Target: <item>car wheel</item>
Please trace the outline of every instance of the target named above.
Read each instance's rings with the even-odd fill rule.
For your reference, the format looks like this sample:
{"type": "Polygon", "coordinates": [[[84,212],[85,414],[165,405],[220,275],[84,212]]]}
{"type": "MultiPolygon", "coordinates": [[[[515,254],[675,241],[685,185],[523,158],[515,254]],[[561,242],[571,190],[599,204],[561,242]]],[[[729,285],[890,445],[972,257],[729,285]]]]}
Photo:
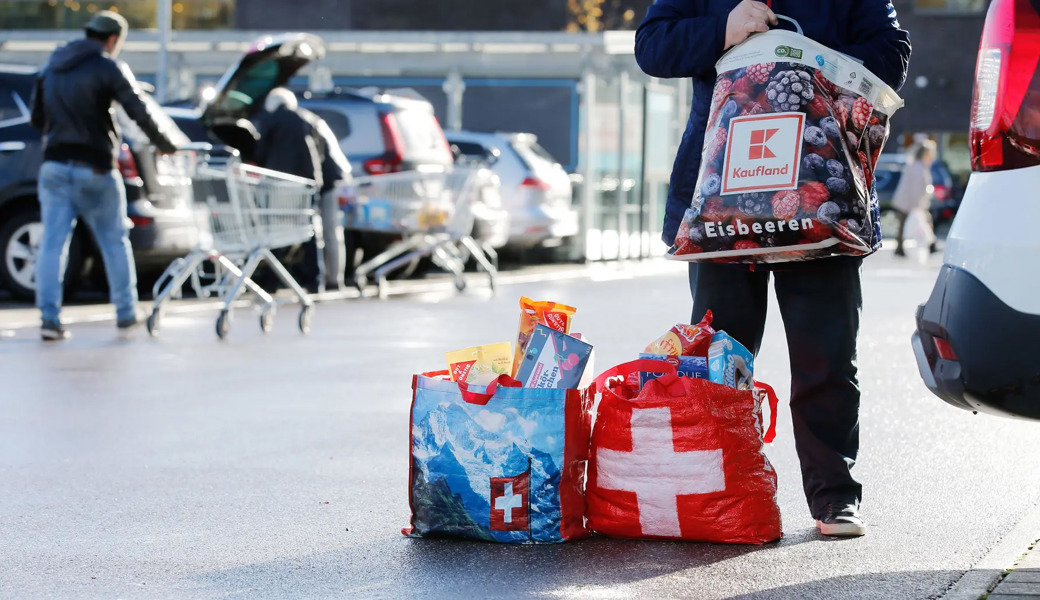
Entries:
{"type": "MultiPolygon", "coordinates": [[[[32,301],[35,297],[36,283],[35,268],[39,245],[43,234],[43,226],[38,209],[28,209],[16,213],[7,219],[0,227],[0,282],[17,300],[32,301]]],[[[78,284],[83,261],[82,242],[78,235],[74,235],[70,246],[65,279],[65,293],[67,298],[71,296],[78,284]]]]}

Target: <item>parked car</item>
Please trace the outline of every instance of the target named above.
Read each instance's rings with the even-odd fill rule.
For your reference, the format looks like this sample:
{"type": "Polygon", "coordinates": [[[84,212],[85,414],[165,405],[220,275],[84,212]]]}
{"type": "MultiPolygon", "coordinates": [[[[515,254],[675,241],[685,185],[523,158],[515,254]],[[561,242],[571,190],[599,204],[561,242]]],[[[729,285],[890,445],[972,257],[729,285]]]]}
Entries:
{"type": "Polygon", "coordinates": [[[979,51],[970,126],[972,172],[962,202],[947,239],[943,265],[929,300],[917,310],[917,329],[911,340],[923,381],[938,397],[959,408],[1040,420],[1040,260],[1040,239],[1035,231],[1040,219],[1040,201],[1036,198],[1040,183],[1040,84],[1037,75],[1039,52],[1034,42],[1040,35],[1040,12],[1034,3],[1012,0],[993,0],[988,10],[979,51]]]}
{"type": "MultiPolygon", "coordinates": [[[[879,158],[874,174],[874,180],[882,215],[882,233],[889,238],[895,236],[898,219],[892,211],[892,198],[907,162],[905,154],[882,154],[879,158]]],[[[955,181],[946,163],[937,159],[930,169],[934,187],[930,210],[935,227],[954,218],[961,199],[961,192],[956,188],[955,181]]]]}
{"type": "MultiPolygon", "coordinates": [[[[37,197],[37,175],[43,159],[41,134],[31,127],[29,103],[36,72],[34,68],[0,65],[0,284],[19,300],[32,300],[35,293],[35,257],[43,229],[37,197]]],[[[190,204],[190,186],[186,178],[190,155],[159,156],[144,134],[130,119],[120,114],[119,119],[124,141],[118,161],[127,195],[129,217],[133,224],[130,235],[139,273],[160,272],[171,260],[188,252],[196,241],[195,223],[190,204]]],[[[73,293],[80,283],[100,272],[99,253],[87,227],[81,222],[75,230],[69,250],[65,282],[67,294],[73,293]]],[[[156,104],[153,114],[163,118],[156,104]]]]}
{"type": "Polygon", "coordinates": [[[579,233],[578,212],[572,201],[572,186],[569,176],[560,164],[538,144],[536,136],[524,133],[482,133],[463,131],[448,131],[447,138],[460,156],[485,163],[500,177],[502,189],[502,202],[510,216],[510,231],[507,247],[518,249],[546,246],[558,246],[579,233]]]}

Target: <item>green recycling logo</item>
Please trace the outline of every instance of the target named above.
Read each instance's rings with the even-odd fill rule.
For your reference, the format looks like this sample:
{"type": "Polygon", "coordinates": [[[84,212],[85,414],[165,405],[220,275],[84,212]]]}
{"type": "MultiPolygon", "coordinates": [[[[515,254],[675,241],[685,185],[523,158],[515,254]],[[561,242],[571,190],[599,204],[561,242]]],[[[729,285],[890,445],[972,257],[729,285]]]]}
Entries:
{"type": "Polygon", "coordinates": [[[801,49],[781,45],[776,47],[775,51],[776,57],[784,58],[801,59],[803,54],[801,49]]]}

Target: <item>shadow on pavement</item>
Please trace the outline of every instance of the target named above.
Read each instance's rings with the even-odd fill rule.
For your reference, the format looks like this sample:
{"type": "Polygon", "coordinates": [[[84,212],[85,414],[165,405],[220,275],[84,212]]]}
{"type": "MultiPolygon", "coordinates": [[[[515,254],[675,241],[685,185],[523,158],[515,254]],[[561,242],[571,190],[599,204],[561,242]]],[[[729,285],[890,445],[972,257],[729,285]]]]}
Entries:
{"type": "MultiPolygon", "coordinates": [[[[899,572],[873,573],[835,577],[773,588],[740,595],[731,596],[726,600],[756,600],[817,599],[833,599],[898,598],[907,600],[947,598],[946,593],[963,575],[963,571],[903,571],[899,572]]],[[[976,600],[981,594],[973,593],[968,596],[957,594],[950,596],[950,600],[976,600]]]]}

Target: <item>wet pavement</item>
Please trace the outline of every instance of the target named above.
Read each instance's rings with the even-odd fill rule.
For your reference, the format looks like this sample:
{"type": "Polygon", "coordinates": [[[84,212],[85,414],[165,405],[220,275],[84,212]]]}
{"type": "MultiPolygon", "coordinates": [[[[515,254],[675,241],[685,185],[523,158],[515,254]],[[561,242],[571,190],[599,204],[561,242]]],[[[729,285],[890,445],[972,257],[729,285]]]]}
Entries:
{"type": "MultiPolygon", "coordinates": [[[[577,305],[576,327],[597,345],[597,370],[629,359],[674,323],[689,319],[688,291],[681,265],[635,265],[504,279],[494,298],[476,284],[463,295],[429,285],[387,300],[349,299],[319,303],[310,336],[296,332],[294,307],[281,307],[271,334],[263,335],[250,308],[238,310],[228,341],[215,339],[212,310],[167,315],[161,338],[118,342],[106,308],[86,309],[69,342],[47,346],[39,342],[31,310],[0,309],[0,327],[15,333],[0,339],[0,564],[0,596],[15,598],[390,598],[524,597],[572,598],[938,598],[984,559],[1037,511],[1040,489],[1035,447],[1040,424],[960,412],[932,396],[920,382],[909,342],[915,306],[929,294],[939,262],[900,262],[887,252],[867,262],[860,368],[863,399],[862,454],[855,471],[865,484],[864,514],[871,532],[858,540],[820,538],[803,502],[788,409],[781,407],[777,441],[767,451],[779,475],[784,539],[762,547],[593,540],[550,547],[521,547],[403,538],[399,530],[407,525],[408,417],[411,374],[442,367],[444,351],[513,338],[520,295],[577,305]]],[[[774,385],[784,399],[789,382],[782,326],[773,306],[756,376],[774,385]]]]}

